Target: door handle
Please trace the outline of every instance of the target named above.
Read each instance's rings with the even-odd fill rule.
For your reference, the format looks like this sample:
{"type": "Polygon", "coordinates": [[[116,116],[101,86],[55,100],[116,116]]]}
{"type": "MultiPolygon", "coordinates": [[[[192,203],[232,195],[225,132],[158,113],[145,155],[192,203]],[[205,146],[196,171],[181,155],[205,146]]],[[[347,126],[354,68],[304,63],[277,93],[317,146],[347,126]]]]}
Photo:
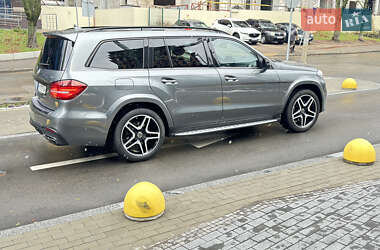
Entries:
{"type": "Polygon", "coordinates": [[[227,75],[226,74],[225,79],[227,82],[238,82],[238,80],[235,76],[231,76],[227,75]]]}
{"type": "Polygon", "coordinates": [[[179,83],[174,79],[167,78],[163,78],[162,77],[161,82],[168,85],[176,85],[179,83]]]}

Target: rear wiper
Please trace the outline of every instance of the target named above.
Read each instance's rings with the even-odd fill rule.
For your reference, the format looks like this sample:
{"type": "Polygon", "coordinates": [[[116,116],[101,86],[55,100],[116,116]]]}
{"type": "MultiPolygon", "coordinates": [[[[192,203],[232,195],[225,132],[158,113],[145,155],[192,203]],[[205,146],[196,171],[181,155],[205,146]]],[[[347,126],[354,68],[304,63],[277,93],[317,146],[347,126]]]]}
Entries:
{"type": "Polygon", "coordinates": [[[37,65],[42,66],[49,66],[51,64],[45,63],[40,63],[37,65]]]}

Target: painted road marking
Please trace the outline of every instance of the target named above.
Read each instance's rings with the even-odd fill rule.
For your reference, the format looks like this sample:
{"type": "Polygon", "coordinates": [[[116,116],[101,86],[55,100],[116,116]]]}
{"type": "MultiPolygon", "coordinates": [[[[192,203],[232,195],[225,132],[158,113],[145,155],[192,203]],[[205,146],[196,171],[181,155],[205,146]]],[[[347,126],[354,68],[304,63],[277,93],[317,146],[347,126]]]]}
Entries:
{"type": "Polygon", "coordinates": [[[28,136],[39,135],[39,133],[37,132],[29,132],[27,133],[23,133],[10,135],[0,136],[0,140],[3,140],[13,138],[28,136]]]}
{"type": "Polygon", "coordinates": [[[105,154],[87,157],[69,160],[51,163],[38,165],[32,166],[29,168],[33,171],[41,170],[46,169],[64,166],[93,161],[104,159],[111,158],[118,156],[118,154],[116,153],[108,153],[110,154],[105,154]]]}

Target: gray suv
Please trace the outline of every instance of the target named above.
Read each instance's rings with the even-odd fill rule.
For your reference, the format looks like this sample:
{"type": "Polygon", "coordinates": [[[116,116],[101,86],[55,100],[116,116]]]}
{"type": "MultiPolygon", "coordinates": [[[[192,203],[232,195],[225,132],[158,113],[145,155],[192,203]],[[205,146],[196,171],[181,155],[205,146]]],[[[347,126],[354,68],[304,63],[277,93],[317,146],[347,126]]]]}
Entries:
{"type": "Polygon", "coordinates": [[[296,132],[303,132],[311,128],[317,120],[319,113],[324,110],[326,87],[320,71],[311,67],[270,60],[245,43],[220,31],[205,28],[171,27],[166,28],[148,27],[99,27],[72,29],[63,31],[46,33],[47,38],[34,72],[35,95],[30,106],[30,123],[51,142],[58,145],[111,146],[124,158],[131,161],[145,160],[155,155],[163,143],[166,136],[184,136],[245,127],[274,122],[280,122],[286,129],[296,132]]]}

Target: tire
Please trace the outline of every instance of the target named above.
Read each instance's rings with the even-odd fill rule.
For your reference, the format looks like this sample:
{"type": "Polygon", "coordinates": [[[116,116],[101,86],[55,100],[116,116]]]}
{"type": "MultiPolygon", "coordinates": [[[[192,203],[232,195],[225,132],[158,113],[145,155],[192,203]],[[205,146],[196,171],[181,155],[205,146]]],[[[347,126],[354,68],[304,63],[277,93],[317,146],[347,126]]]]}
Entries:
{"type": "Polygon", "coordinates": [[[139,108],[131,111],[124,115],[119,121],[114,132],[114,146],[119,155],[129,161],[135,162],[147,160],[154,156],[158,152],[164,141],[165,137],[165,126],[160,116],[152,110],[143,108],[139,108]]]}
{"type": "Polygon", "coordinates": [[[316,94],[312,91],[308,89],[304,89],[297,92],[290,98],[286,107],[282,115],[281,123],[285,129],[287,129],[293,132],[304,132],[308,130],[313,127],[318,118],[320,110],[320,102],[316,94]]]}
{"type": "Polygon", "coordinates": [[[239,39],[240,39],[240,35],[238,33],[234,33],[233,36],[239,39]]]}
{"type": "Polygon", "coordinates": [[[266,40],[265,35],[262,35],[261,39],[261,43],[264,44],[266,43],[266,40]]]}
{"type": "Polygon", "coordinates": [[[256,45],[257,43],[257,41],[254,41],[249,44],[253,45],[256,45]]]}

